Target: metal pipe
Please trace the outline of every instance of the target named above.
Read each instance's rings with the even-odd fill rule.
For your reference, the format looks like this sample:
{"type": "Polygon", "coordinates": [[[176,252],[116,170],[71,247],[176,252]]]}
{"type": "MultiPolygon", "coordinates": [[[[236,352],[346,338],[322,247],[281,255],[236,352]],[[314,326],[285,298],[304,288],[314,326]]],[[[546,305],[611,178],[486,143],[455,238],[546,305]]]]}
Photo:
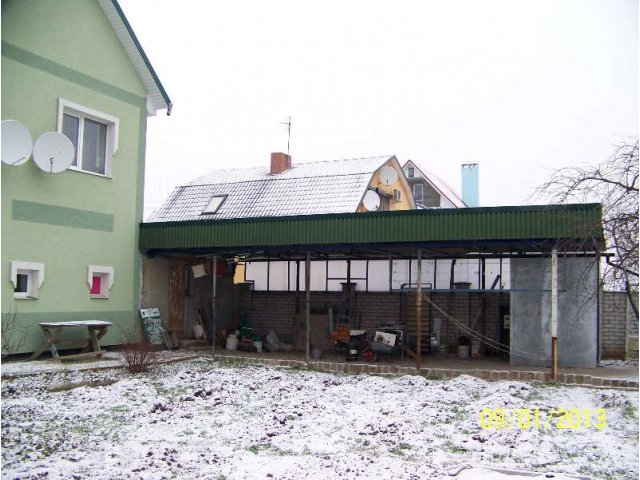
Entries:
{"type": "Polygon", "coordinates": [[[311,267],[310,252],[307,252],[305,262],[305,280],[306,302],[306,346],[305,344],[306,351],[305,356],[307,364],[310,360],[310,330],[311,332],[310,323],[310,287],[311,267]]]}
{"type": "Polygon", "coordinates": [[[551,332],[552,340],[551,353],[552,357],[551,376],[552,381],[557,381],[558,340],[557,335],[558,325],[558,261],[557,248],[552,249],[551,264],[551,332]]]}
{"type": "Polygon", "coordinates": [[[216,322],[216,315],[217,293],[217,255],[214,255],[212,259],[212,300],[211,330],[211,350],[212,358],[215,354],[216,322]]]}
{"type": "Polygon", "coordinates": [[[417,287],[416,292],[417,296],[416,303],[416,368],[418,371],[421,367],[422,330],[421,320],[422,310],[422,250],[418,248],[417,279],[417,287]]]}

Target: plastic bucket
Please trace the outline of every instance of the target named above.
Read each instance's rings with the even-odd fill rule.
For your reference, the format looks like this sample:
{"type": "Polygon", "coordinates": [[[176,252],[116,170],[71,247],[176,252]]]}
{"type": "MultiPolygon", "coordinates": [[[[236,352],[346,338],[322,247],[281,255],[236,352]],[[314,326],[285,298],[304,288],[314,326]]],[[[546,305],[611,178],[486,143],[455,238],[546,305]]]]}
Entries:
{"type": "Polygon", "coordinates": [[[459,345],[458,348],[458,357],[462,359],[463,358],[469,358],[470,348],[470,346],[466,345],[459,345]]]}
{"type": "Polygon", "coordinates": [[[256,349],[257,353],[262,353],[262,341],[254,341],[254,345],[256,349]]]}
{"type": "Polygon", "coordinates": [[[471,357],[474,358],[478,358],[482,357],[482,344],[481,342],[476,340],[472,340],[471,343],[471,357]]]}
{"type": "Polygon", "coordinates": [[[237,337],[234,335],[230,335],[227,337],[226,344],[226,349],[229,350],[235,350],[237,349],[238,341],[237,337]]]}

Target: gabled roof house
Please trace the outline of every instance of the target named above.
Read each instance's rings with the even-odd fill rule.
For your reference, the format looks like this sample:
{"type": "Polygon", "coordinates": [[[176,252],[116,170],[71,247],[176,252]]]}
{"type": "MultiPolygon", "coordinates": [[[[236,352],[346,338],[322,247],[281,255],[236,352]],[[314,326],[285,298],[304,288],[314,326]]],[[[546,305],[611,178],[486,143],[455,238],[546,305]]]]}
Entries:
{"type": "Polygon", "coordinates": [[[409,185],[395,156],[385,156],[292,164],[291,157],[283,153],[272,153],[270,168],[260,167],[213,171],[196,179],[188,184],[176,188],[164,204],[149,218],[149,222],[190,221],[200,221],[244,218],[362,212],[368,210],[363,200],[368,191],[376,192],[380,201],[377,210],[410,210],[416,207],[409,185]],[[384,177],[391,169],[391,178],[384,177]]]}
{"type": "Polygon", "coordinates": [[[411,189],[418,208],[466,208],[467,206],[460,196],[448,185],[442,180],[435,175],[411,160],[408,160],[403,167],[404,172],[411,189]]]}

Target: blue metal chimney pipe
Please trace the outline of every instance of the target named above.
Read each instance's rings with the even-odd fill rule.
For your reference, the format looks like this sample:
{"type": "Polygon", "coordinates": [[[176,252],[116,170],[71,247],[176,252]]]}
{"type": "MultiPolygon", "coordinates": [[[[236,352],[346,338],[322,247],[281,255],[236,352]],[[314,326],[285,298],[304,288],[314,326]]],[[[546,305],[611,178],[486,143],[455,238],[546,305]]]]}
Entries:
{"type": "Polygon", "coordinates": [[[467,206],[471,208],[479,206],[479,169],[477,163],[470,163],[468,164],[462,164],[462,173],[461,177],[462,181],[462,199],[467,206]]]}

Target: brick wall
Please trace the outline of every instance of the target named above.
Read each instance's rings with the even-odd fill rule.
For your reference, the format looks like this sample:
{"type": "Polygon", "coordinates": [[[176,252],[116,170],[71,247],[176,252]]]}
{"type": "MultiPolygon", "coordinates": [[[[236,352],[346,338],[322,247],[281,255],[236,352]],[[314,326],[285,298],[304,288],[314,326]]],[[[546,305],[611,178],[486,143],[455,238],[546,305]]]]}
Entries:
{"type": "MultiPolygon", "coordinates": [[[[237,304],[241,315],[248,315],[256,332],[265,335],[272,327],[283,341],[292,342],[294,335],[294,316],[305,309],[305,293],[253,291],[247,286],[237,286],[237,304]]],[[[372,330],[381,324],[398,322],[406,319],[409,329],[409,334],[415,338],[415,294],[394,292],[356,292],[352,301],[356,325],[363,329],[372,330]]],[[[508,306],[508,294],[450,293],[434,293],[430,297],[434,304],[467,326],[471,325],[478,312],[484,309],[484,320],[480,318],[476,329],[491,339],[500,340],[500,316],[501,304],[508,306]]],[[[627,310],[625,294],[620,292],[604,292],[601,307],[601,341],[603,358],[624,358],[627,310]]],[[[422,321],[423,341],[426,347],[434,318],[441,318],[441,344],[457,345],[458,328],[450,322],[427,301],[422,302],[422,321]]],[[[316,313],[326,313],[330,307],[335,309],[344,299],[342,292],[311,292],[311,310],[316,313]]],[[[631,323],[631,330],[637,335],[638,319],[631,323]]]]}
{"type": "MultiPolygon", "coordinates": [[[[603,292],[601,300],[601,338],[602,358],[607,359],[623,359],[625,355],[625,341],[627,333],[627,295],[623,292],[603,292]]],[[[638,318],[633,319],[633,314],[631,311],[629,325],[629,335],[638,335],[638,318]]]]}
{"type": "MultiPolygon", "coordinates": [[[[248,286],[239,287],[240,299],[238,303],[242,315],[248,315],[256,332],[265,335],[272,327],[283,341],[290,342],[294,339],[294,315],[305,310],[305,293],[250,291],[248,286]]],[[[390,292],[357,292],[352,296],[353,323],[354,327],[372,331],[380,324],[389,323],[397,323],[406,320],[410,336],[415,339],[415,307],[416,295],[411,293],[390,292]]],[[[501,300],[508,302],[508,295],[489,294],[483,295],[476,293],[441,293],[431,295],[432,302],[464,324],[470,326],[478,312],[484,310],[484,317],[480,317],[476,328],[490,338],[499,340],[500,320],[499,316],[501,300]]],[[[423,345],[427,347],[433,319],[437,317],[441,318],[441,342],[450,345],[457,344],[458,329],[453,325],[428,302],[423,300],[422,318],[423,345]]],[[[326,313],[330,307],[335,311],[345,301],[342,292],[311,292],[311,313],[326,313]]]]}

